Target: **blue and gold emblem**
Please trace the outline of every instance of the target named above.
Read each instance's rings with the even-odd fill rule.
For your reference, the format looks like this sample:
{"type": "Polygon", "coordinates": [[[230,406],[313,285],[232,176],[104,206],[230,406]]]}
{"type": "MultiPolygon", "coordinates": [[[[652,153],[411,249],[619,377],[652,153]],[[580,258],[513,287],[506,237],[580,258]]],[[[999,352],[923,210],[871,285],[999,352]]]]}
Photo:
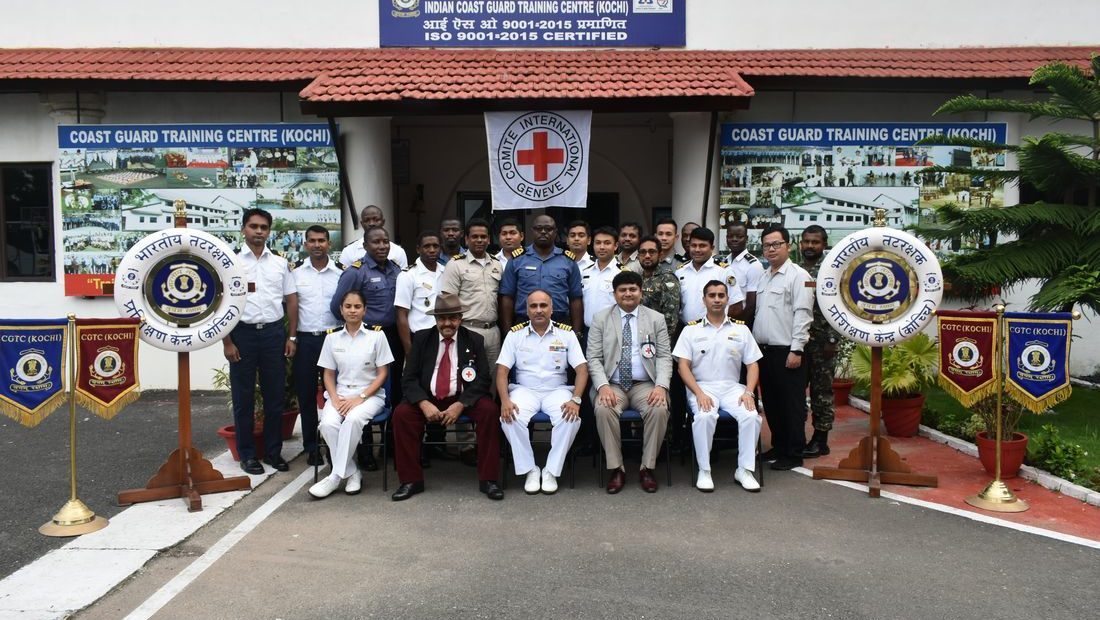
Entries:
{"type": "Polygon", "coordinates": [[[10,389],[15,392],[29,392],[50,389],[53,384],[49,381],[54,370],[47,361],[44,350],[32,349],[20,351],[20,356],[14,368],[10,369],[10,378],[13,384],[10,389]]]}
{"type": "Polygon", "coordinates": [[[914,272],[905,262],[895,255],[887,252],[871,252],[854,261],[845,272],[842,293],[847,306],[861,318],[877,323],[882,323],[890,321],[905,313],[912,305],[918,286],[914,272]]]}
{"type": "Polygon", "coordinates": [[[151,311],[167,322],[181,326],[187,326],[203,320],[215,311],[222,292],[222,284],[216,270],[207,262],[192,255],[177,255],[164,258],[154,266],[145,282],[145,295],[151,311]]]}

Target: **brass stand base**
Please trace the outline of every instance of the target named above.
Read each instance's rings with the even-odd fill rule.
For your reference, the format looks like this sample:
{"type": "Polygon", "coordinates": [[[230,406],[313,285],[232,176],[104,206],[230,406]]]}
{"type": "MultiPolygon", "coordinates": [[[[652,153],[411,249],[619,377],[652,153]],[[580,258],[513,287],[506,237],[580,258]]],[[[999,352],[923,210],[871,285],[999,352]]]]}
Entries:
{"type": "Polygon", "coordinates": [[[71,499],[54,516],[51,521],[39,527],[39,532],[44,535],[55,537],[73,537],[97,531],[106,527],[109,521],[103,517],[99,517],[79,499],[71,499]]]}
{"type": "Polygon", "coordinates": [[[977,508],[990,511],[1009,513],[1023,512],[1029,509],[1027,502],[1016,497],[1001,480],[994,480],[980,493],[965,499],[966,503],[977,508]]]}

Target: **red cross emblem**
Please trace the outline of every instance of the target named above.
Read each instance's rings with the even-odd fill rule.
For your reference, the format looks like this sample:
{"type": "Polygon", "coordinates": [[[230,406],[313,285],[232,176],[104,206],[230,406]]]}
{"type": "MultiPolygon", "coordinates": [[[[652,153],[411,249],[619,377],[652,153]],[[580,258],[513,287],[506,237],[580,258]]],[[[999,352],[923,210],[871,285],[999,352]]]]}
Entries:
{"type": "Polygon", "coordinates": [[[533,178],[535,182],[544,182],[549,178],[549,164],[563,164],[565,160],[565,148],[548,148],[548,131],[537,131],[532,133],[533,139],[533,144],[531,149],[520,150],[516,152],[516,162],[520,165],[527,165],[534,166],[534,173],[533,178]]]}

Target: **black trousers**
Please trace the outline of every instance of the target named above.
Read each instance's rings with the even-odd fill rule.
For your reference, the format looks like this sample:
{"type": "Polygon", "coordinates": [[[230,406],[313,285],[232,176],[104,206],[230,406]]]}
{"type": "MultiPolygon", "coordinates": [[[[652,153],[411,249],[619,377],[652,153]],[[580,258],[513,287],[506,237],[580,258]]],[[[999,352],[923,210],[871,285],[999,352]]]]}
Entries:
{"type": "Polygon", "coordinates": [[[790,349],[783,346],[761,345],[763,357],[760,361],[760,384],[764,406],[765,416],[772,434],[772,444],[778,456],[801,460],[806,440],[805,432],[807,375],[805,360],[798,368],[790,369],[785,366],[790,349]]]}
{"type": "Polygon", "coordinates": [[[240,323],[232,330],[230,337],[240,353],[240,361],[230,364],[230,379],[238,454],[242,462],[256,457],[255,444],[253,437],[255,398],[255,389],[258,373],[265,420],[263,438],[266,458],[273,458],[281,455],[282,442],[281,421],[284,405],[286,384],[285,369],[285,328],[280,320],[258,329],[248,324],[240,323]]]}
{"type": "Polygon", "coordinates": [[[298,402],[302,429],[304,450],[308,454],[313,454],[318,448],[318,415],[316,395],[322,369],[317,366],[320,353],[326,336],[306,333],[297,333],[298,341],[292,369],[293,385],[298,402]]]}

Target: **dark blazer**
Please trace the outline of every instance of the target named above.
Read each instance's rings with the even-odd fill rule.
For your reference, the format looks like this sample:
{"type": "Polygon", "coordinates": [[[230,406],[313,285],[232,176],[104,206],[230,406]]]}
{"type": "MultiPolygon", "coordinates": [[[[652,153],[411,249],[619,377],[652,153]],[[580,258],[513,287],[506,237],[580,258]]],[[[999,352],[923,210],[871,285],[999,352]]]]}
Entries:
{"type": "MultiPolygon", "coordinates": [[[[411,346],[402,377],[403,399],[407,402],[415,405],[422,401],[434,398],[434,387],[430,381],[435,370],[435,360],[439,353],[439,333],[436,327],[415,332],[412,336],[411,346]]],[[[469,382],[463,381],[460,374],[457,381],[459,401],[467,408],[472,407],[481,397],[488,396],[491,383],[490,371],[482,336],[463,327],[459,327],[455,342],[457,357],[458,371],[471,366],[476,369],[476,378],[469,382]]]]}

